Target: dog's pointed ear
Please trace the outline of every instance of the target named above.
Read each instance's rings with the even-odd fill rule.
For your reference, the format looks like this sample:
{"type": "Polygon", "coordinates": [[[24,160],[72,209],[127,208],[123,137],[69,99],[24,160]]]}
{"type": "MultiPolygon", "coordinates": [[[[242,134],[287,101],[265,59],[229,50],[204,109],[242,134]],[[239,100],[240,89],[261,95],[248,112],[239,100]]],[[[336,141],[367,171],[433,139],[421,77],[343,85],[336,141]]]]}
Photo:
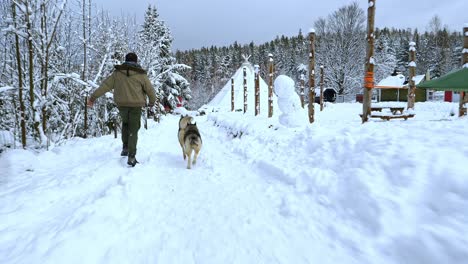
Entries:
{"type": "Polygon", "coordinates": [[[195,125],[196,127],[196,122],[192,125],[195,125]]]}

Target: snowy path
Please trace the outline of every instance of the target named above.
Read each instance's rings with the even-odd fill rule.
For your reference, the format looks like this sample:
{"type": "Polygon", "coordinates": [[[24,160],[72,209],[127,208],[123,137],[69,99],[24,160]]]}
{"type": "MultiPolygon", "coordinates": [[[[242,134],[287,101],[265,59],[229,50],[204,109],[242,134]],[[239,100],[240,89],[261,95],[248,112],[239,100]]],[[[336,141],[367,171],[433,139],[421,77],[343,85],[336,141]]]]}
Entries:
{"type": "Polygon", "coordinates": [[[429,112],[420,112],[412,122],[371,122],[363,126],[357,117],[358,105],[338,105],[329,107],[317,125],[296,129],[287,129],[270,120],[246,117],[241,114],[214,115],[196,118],[204,143],[197,165],[188,171],[176,138],[178,116],[166,116],[160,124],[151,123],[148,130],[141,129],[137,158],[142,163],[133,168],[127,168],[126,159],[119,156],[121,143],[110,136],[88,139],[75,139],[50,151],[34,154],[30,151],[10,150],[0,157],[0,263],[345,263],[423,263],[427,264],[462,263],[468,258],[468,242],[464,236],[468,231],[468,173],[459,166],[468,163],[468,147],[452,140],[465,132],[468,126],[465,120],[441,121],[444,111],[429,104],[419,107],[429,112]]]}
{"type": "Polygon", "coordinates": [[[0,192],[1,198],[7,202],[0,207],[0,213],[8,217],[0,225],[0,263],[63,263],[259,263],[306,263],[311,250],[306,241],[314,240],[310,232],[297,232],[297,227],[290,228],[291,223],[287,218],[275,191],[257,171],[261,168],[254,164],[247,164],[245,159],[232,151],[233,145],[228,135],[221,134],[207,122],[198,122],[205,140],[198,164],[191,170],[186,169],[176,137],[178,117],[167,117],[161,126],[154,125],[147,131],[141,130],[138,159],[142,162],[134,168],[124,166],[126,159],[118,157],[121,141],[108,137],[86,141],[77,140],[63,152],[59,149],[39,158],[55,162],[38,162],[43,165],[22,164],[11,177],[22,177],[24,181],[15,181],[16,185],[0,192]],[[13,212],[16,217],[8,219],[13,212]]]}

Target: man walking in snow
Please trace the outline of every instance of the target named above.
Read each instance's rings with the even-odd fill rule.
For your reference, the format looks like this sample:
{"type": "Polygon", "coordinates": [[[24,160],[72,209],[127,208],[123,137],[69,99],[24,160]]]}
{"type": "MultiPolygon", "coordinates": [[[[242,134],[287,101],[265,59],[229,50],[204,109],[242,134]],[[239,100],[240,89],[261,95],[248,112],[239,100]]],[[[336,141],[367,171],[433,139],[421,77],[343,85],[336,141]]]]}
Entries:
{"type": "Polygon", "coordinates": [[[114,90],[114,101],[118,108],[122,121],[122,140],[123,146],[121,156],[128,156],[127,164],[133,167],[137,162],[135,157],[137,148],[138,134],[140,126],[141,110],[146,104],[146,97],[149,98],[148,106],[153,106],[156,100],[155,92],[147,76],[146,71],[142,69],[138,63],[138,56],[134,53],[128,53],[125,57],[125,62],[121,65],[115,65],[115,70],[100,86],[97,90],[92,93],[88,100],[87,105],[92,108],[95,100],[110,90],[114,90]]]}

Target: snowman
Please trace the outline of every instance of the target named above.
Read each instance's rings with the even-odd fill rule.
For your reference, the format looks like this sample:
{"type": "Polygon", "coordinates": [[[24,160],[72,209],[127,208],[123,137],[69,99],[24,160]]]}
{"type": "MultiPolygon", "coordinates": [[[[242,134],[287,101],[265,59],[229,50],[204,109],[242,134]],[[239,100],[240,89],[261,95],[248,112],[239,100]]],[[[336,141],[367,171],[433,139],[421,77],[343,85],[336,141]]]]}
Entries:
{"type": "Polygon", "coordinates": [[[279,75],[274,82],[274,89],[278,99],[278,106],[281,112],[279,119],[279,123],[287,127],[297,127],[303,125],[306,120],[306,116],[303,116],[304,114],[299,97],[295,91],[295,84],[293,80],[289,77],[284,75],[279,75]]]}

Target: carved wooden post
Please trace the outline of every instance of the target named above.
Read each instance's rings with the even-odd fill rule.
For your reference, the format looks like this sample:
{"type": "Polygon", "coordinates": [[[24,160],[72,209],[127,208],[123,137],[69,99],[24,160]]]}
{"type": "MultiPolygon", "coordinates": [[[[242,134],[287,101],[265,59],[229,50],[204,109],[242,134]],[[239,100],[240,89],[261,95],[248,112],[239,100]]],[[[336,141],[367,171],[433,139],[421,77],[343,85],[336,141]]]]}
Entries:
{"type": "Polygon", "coordinates": [[[409,52],[409,82],[408,97],[408,101],[407,108],[410,109],[414,109],[415,99],[415,95],[416,87],[415,83],[414,78],[416,74],[416,49],[415,47],[416,43],[414,42],[410,42],[409,45],[410,45],[409,52]]]}
{"type": "Polygon", "coordinates": [[[259,71],[259,65],[255,65],[254,68],[255,76],[254,74],[255,90],[255,116],[259,115],[260,113],[260,94],[259,71]]]}
{"type": "MultiPolygon", "coordinates": [[[[462,64],[463,62],[463,67],[468,68],[468,23],[466,23],[463,29],[464,43],[463,55],[462,53],[463,58],[461,59],[463,59],[462,64]]],[[[465,113],[464,106],[463,108],[464,103],[468,101],[468,99],[466,94],[463,90],[463,92],[460,92],[460,97],[459,112],[459,116],[463,116],[465,113]]]]}
{"type": "Polygon", "coordinates": [[[312,123],[314,122],[314,113],[315,91],[315,39],[315,30],[311,29],[309,33],[310,48],[309,55],[309,103],[308,110],[309,118],[309,122],[312,123]]]}
{"type": "Polygon", "coordinates": [[[247,80],[246,71],[246,67],[244,67],[243,70],[243,80],[244,96],[244,113],[246,113],[247,109],[247,80]]]}
{"type": "Polygon", "coordinates": [[[231,78],[231,111],[235,111],[235,105],[234,101],[235,103],[234,92],[234,78],[231,78]]]}
{"type": "Polygon", "coordinates": [[[363,110],[362,119],[362,123],[368,121],[368,116],[371,112],[371,102],[372,90],[374,86],[374,43],[375,37],[374,33],[375,11],[375,0],[368,0],[368,10],[367,39],[368,43],[367,48],[364,82],[363,110]]]}
{"type": "Polygon", "coordinates": [[[305,94],[305,75],[303,74],[301,74],[300,79],[300,99],[302,108],[304,108],[305,94]]]}
{"type": "Polygon", "coordinates": [[[322,64],[320,67],[320,111],[323,111],[324,98],[323,97],[324,75],[324,67],[322,64]]]}
{"type": "Polygon", "coordinates": [[[269,118],[273,116],[273,87],[274,63],[273,56],[271,53],[267,56],[269,56],[269,76],[268,95],[268,116],[269,118]]]}

